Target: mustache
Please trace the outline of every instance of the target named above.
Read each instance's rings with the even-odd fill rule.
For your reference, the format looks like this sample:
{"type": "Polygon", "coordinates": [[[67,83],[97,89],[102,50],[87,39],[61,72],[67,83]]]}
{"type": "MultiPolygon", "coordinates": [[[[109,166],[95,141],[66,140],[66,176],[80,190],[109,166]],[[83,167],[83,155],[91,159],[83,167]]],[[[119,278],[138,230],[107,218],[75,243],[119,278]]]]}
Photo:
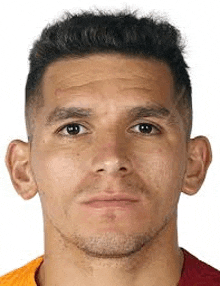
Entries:
{"type": "Polygon", "coordinates": [[[147,183],[143,181],[141,177],[137,175],[128,177],[115,178],[111,178],[105,179],[107,178],[88,177],[84,178],[78,185],[76,189],[73,193],[73,198],[76,200],[80,198],[92,195],[98,195],[102,193],[111,194],[118,193],[122,194],[137,195],[149,197],[151,193],[150,191],[150,187],[145,184],[147,183]]]}

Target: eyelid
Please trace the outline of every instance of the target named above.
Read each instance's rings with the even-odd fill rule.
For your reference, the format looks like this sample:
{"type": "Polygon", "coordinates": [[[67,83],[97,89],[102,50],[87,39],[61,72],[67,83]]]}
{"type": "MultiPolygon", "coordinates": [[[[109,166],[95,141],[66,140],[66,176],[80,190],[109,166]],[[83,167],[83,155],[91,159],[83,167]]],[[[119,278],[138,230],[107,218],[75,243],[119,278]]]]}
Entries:
{"type": "Polygon", "coordinates": [[[68,134],[69,133],[65,134],[61,134],[67,126],[71,125],[75,125],[74,124],[79,126],[84,127],[82,128],[88,131],[88,130],[89,129],[82,124],[77,122],[70,122],[68,123],[67,123],[63,125],[57,129],[56,134],[64,136],[77,136],[88,133],[88,132],[79,133],[74,135],[68,134]]]}
{"type": "Polygon", "coordinates": [[[134,133],[137,133],[142,134],[144,136],[159,134],[162,132],[162,128],[161,127],[154,123],[148,122],[142,122],[144,121],[137,123],[128,129],[133,129],[139,125],[146,124],[152,126],[155,130],[156,128],[156,132],[152,132],[148,134],[146,132],[146,134],[139,132],[141,131],[137,132],[134,133]]]}

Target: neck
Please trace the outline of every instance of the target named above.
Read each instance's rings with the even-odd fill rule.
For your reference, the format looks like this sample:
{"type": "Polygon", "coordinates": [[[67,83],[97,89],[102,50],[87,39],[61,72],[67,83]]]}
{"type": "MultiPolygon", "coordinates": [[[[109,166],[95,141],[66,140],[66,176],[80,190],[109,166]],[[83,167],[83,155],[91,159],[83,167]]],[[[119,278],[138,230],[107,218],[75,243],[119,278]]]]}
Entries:
{"type": "Polygon", "coordinates": [[[173,285],[177,285],[180,278],[183,262],[183,256],[182,252],[178,246],[176,218],[172,218],[166,226],[148,245],[144,245],[141,250],[126,257],[120,258],[114,258],[106,259],[88,256],[82,251],[67,244],[67,242],[63,243],[62,237],[58,235],[54,235],[53,231],[48,231],[49,225],[46,226],[47,230],[45,240],[45,259],[37,275],[37,282],[39,286],[59,285],[72,286],[97,286],[101,285],[110,286],[142,286],[146,285],[150,286],[157,285],[164,286],[173,285]]]}

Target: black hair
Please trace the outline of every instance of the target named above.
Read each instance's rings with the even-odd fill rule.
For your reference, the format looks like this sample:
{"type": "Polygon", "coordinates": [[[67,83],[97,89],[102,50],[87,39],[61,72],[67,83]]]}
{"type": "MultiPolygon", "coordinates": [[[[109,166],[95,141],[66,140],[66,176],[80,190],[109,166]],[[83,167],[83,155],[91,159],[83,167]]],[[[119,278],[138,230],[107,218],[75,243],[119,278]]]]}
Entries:
{"type": "Polygon", "coordinates": [[[74,14],[66,13],[64,17],[53,24],[46,27],[42,32],[39,38],[34,44],[29,56],[30,68],[26,85],[26,114],[27,126],[30,125],[30,116],[33,103],[39,106],[43,104],[43,97],[40,91],[40,86],[45,70],[51,63],[63,58],[74,57],[82,57],[90,54],[105,53],[116,53],[130,56],[134,56],[148,58],[153,58],[166,63],[171,70],[173,76],[178,102],[178,104],[184,112],[186,119],[186,132],[189,137],[192,123],[192,112],[191,85],[186,63],[183,56],[184,48],[180,33],[176,28],[166,21],[152,16],[139,18],[133,13],[123,11],[118,13],[90,12],[82,12],[78,14],[74,14]]]}

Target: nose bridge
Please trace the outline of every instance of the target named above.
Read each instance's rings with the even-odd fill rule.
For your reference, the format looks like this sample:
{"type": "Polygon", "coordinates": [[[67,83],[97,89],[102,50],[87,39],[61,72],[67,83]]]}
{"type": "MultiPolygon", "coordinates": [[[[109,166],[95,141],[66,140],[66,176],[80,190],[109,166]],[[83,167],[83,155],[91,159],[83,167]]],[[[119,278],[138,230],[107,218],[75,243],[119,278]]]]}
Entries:
{"type": "Polygon", "coordinates": [[[129,156],[129,147],[125,137],[122,132],[112,131],[114,130],[110,130],[101,135],[95,146],[95,155],[92,162],[93,166],[93,170],[97,173],[104,174],[111,174],[115,173],[126,174],[132,170],[132,165],[129,156]]]}

